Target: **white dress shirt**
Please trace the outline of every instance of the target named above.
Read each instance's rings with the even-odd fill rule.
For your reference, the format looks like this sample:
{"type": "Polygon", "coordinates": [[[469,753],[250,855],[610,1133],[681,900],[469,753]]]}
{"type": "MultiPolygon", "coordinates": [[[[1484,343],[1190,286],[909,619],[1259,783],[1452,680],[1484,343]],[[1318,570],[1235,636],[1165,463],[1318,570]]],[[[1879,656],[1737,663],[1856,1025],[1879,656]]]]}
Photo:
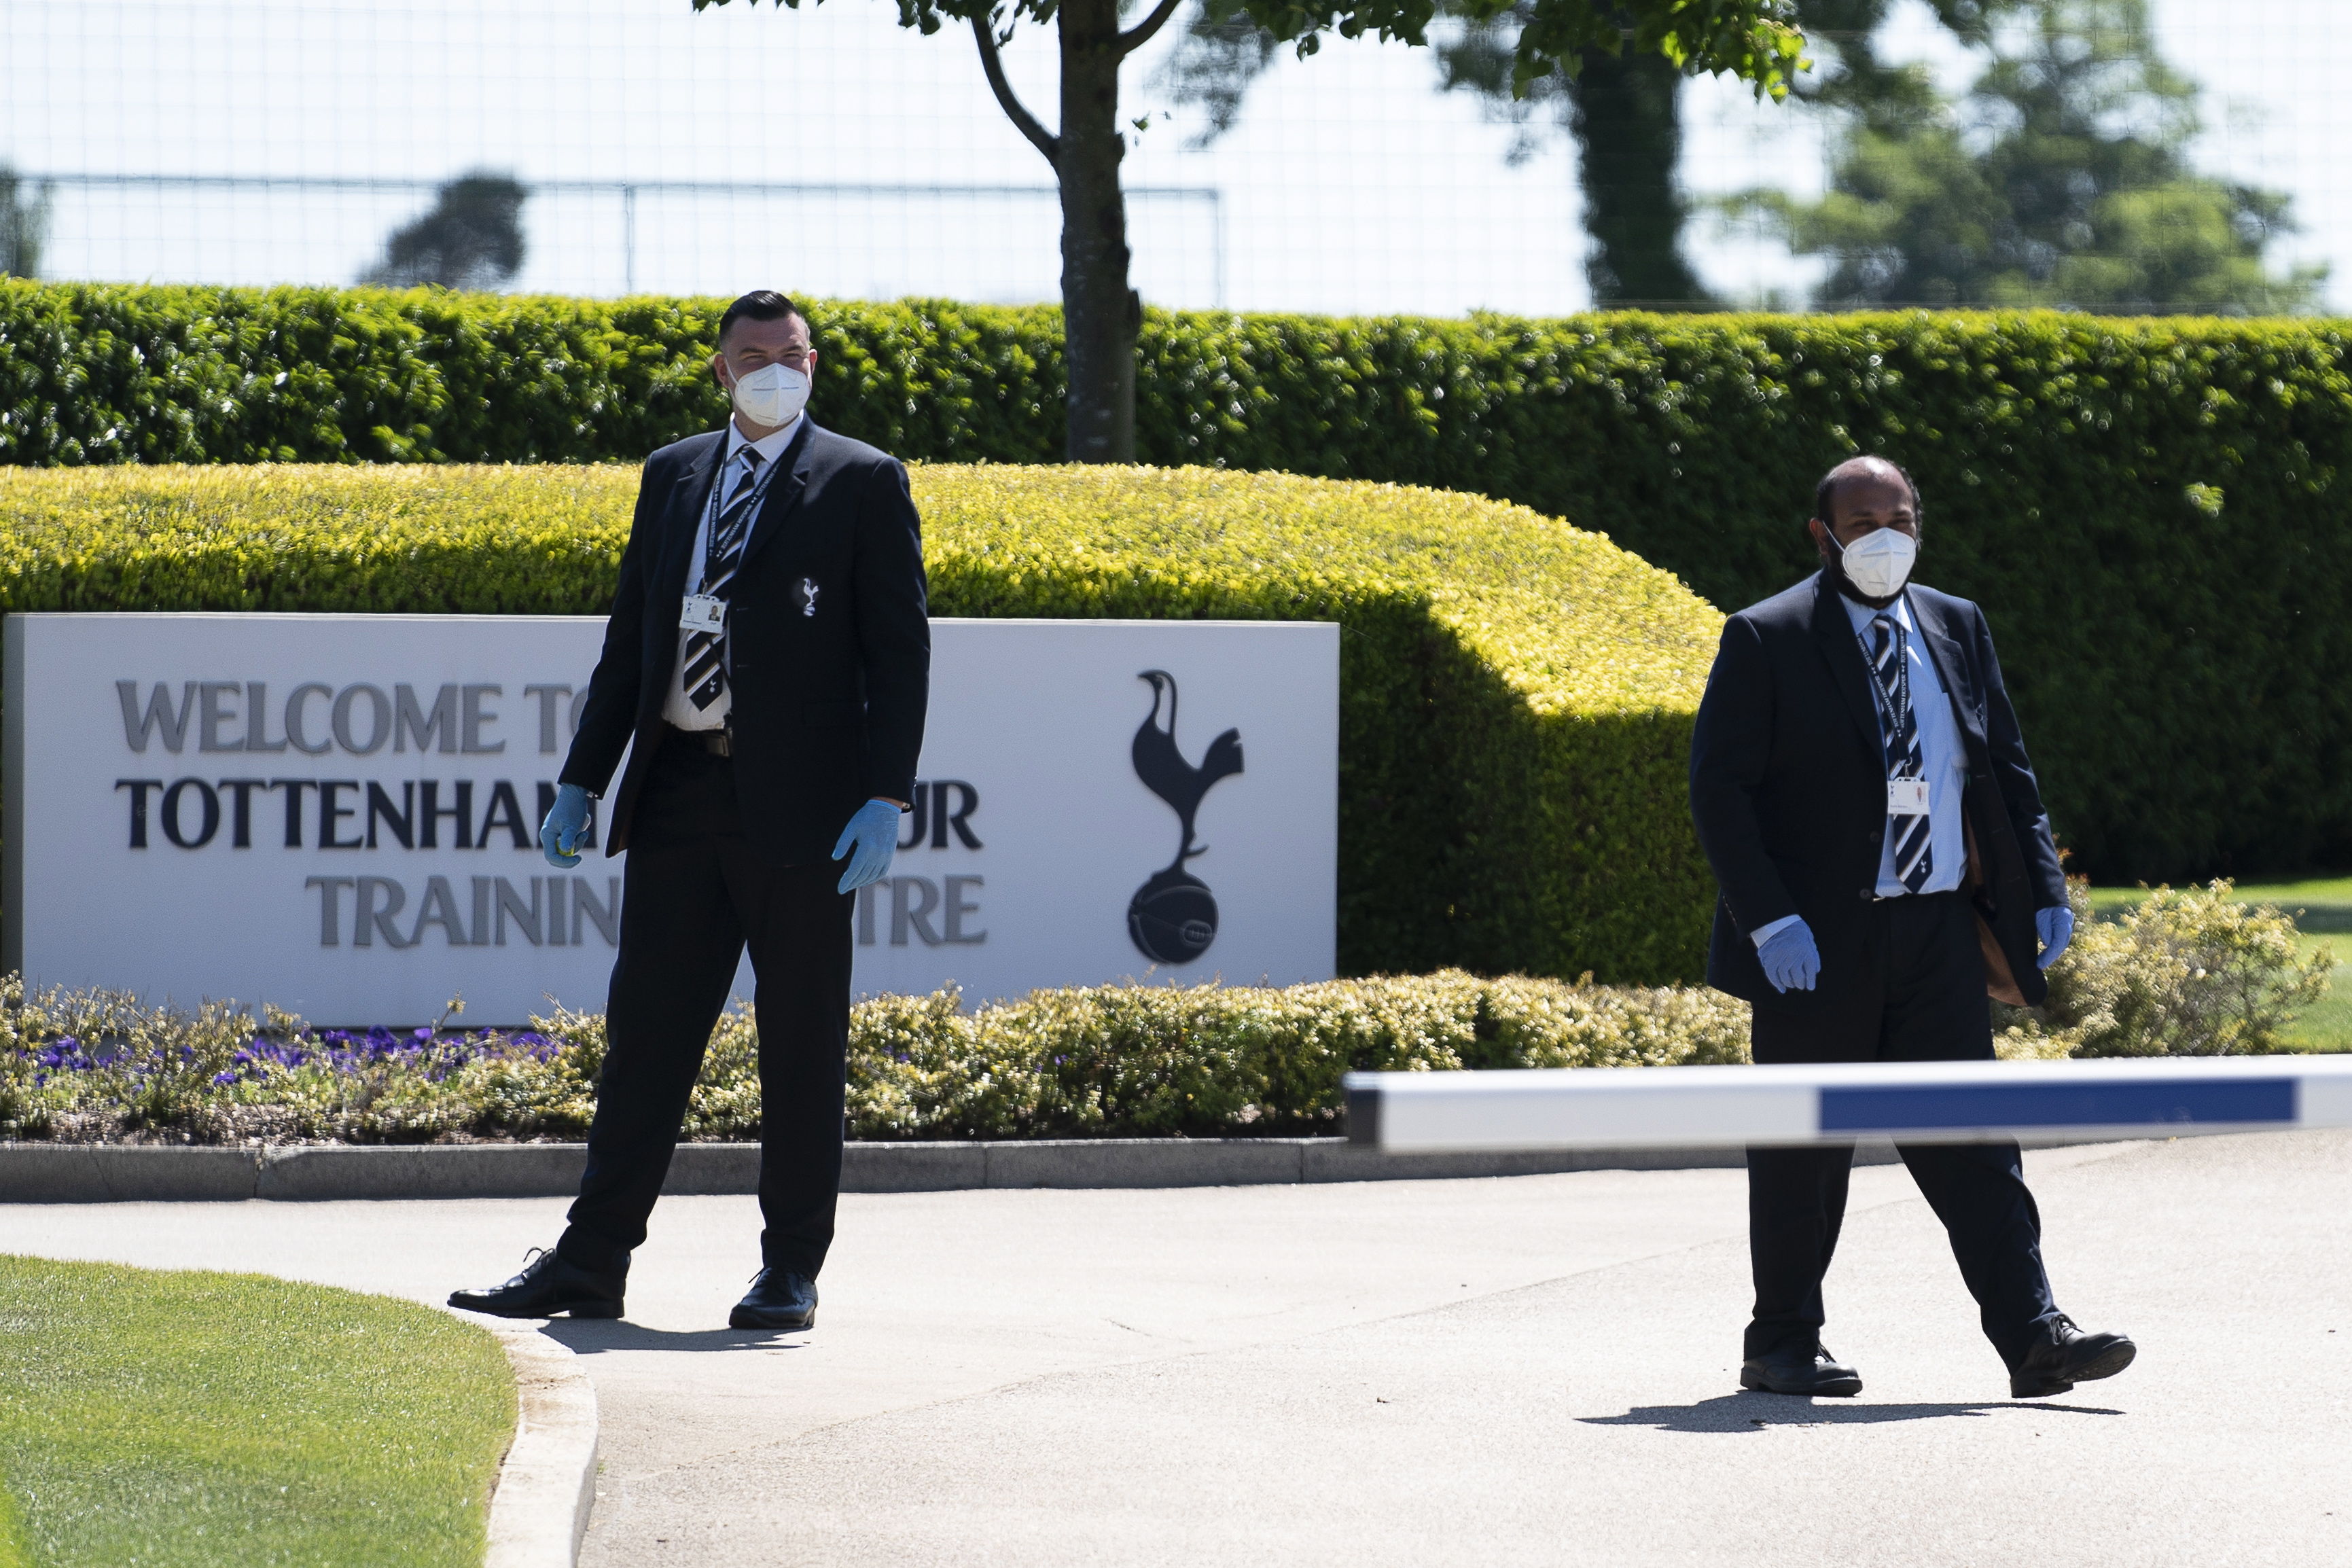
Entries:
{"type": "MultiPolygon", "coordinates": [[[[1867,679],[1875,687],[1873,618],[1886,613],[1901,626],[1909,671],[1910,695],[1928,794],[1930,872],[1919,891],[1926,895],[1958,889],[1965,873],[1966,847],[1961,806],[1967,763],[1956,715],[1904,595],[1884,611],[1874,610],[1841,594],[1839,597],[1859,640],[1867,679]]],[[[1895,834],[1885,832],[1875,892],[1881,900],[1910,895],[1897,874],[1895,834]]],[[[1751,936],[1758,946],[1801,918],[1792,914],[1758,929],[1751,936]]],[[[1883,759],[1886,730],[1886,713],[1874,700],[1883,759]]]]}
{"type": "MultiPolygon", "coordinates": [[[[738,486],[746,481],[756,483],[768,474],[794,433],[801,416],[796,416],[792,423],[757,441],[749,440],[731,418],[728,424],[724,456],[717,481],[727,488],[719,499],[720,511],[736,499],[738,486]],[[758,453],[761,462],[747,477],[740,472],[737,456],[747,445],[758,453]]],[[[722,729],[731,710],[731,682],[707,710],[695,708],[686,685],[688,643],[691,634],[680,628],[670,688],[663,706],[663,720],[677,728],[693,731],[722,729]]],[[[682,593],[691,595],[702,582],[714,510],[706,502],[701,508],[697,531],[687,563],[682,593]]]]}

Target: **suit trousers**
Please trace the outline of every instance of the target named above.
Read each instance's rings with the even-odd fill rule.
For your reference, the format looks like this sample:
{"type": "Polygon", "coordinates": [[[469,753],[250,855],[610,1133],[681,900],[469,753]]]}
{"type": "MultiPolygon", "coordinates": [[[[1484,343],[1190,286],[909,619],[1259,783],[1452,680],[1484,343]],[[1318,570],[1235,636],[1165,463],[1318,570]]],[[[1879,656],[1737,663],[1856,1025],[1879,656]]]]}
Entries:
{"type": "Polygon", "coordinates": [[[607,1008],[608,1041],[582,1186],[558,1253],[585,1268],[617,1270],[645,1237],[709,1038],[747,944],[754,973],[761,1104],[760,1196],[764,1265],[816,1275],[833,1238],[842,1159],[855,895],[835,891],[842,866],[829,861],[774,867],[746,840],[730,762],[673,734],[654,760],[635,811],[626,863],[621,934],[607,1008]]]}
{"type": "MultiPolygon", "coordinates": [[[[1826,1007],[1811,1016],[1759,1005],[1752,1019],[1753,1058],[1759,1063],[1983,1059],[1992,1055],[1985,979],[1973,909],[1964,894],[1953,893],[1898,897],[1872,905],[1864,975],[1821,974],[1826,1007]]],[[[2007,1363],[2014,1366],[2044,1323],[2057,1315],[2042,1258],[2039,1211],[2023,1181],[2020,1151],[2013,1140],[1969,1144],[1898,1144],[1898,1152],[1947,1234],[1964,1282],[1979,1305],[1982,1330],[2007,1363]]],[[[1750,1247],[1756,1301],[1743,1352],[1748,1359],[1815,1345],[1825,1319],[1822,1283],[1835,1251],[1846,1204],[1853,1145],[1751,1149],[1748,1150],[1750,1247]]]]}

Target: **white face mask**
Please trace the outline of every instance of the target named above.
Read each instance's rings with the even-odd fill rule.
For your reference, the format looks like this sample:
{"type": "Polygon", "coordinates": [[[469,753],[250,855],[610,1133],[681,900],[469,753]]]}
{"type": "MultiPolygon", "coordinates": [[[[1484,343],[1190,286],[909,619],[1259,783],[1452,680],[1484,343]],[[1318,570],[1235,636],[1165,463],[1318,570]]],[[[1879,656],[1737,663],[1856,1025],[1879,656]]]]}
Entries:
{"type": "Polygon", "coordinates": [[[791,422],[803,409],[810,392],[809,379],[803,372],[772,362],[737,377],[730,391],[733,406],[746,419],[763,427],[780,427],[791,422]]]}
{"type": "Polygon", "coordinates": [[[1865,598],[1889,600],[1903,590],[1916,563],[1918,542],[1912,535],[1893,528],[1878,528],[1849,545],[1839,545],[1843,571],[1848,580],[1865,598]]]}

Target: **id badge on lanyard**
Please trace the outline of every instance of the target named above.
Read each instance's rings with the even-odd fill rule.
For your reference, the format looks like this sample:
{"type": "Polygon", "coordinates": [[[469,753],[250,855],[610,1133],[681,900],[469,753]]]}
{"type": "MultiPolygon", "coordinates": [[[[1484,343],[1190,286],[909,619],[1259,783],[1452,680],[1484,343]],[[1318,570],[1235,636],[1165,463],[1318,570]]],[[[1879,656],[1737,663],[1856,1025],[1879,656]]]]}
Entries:
{"type": "MultiPolygon", "coordinates": [[[[728,605],[727,600],[709,594],[698,593],[686,595],[681,605],[679,626],[682,631],[719,636],[724,633],[728,605]]],[[[705,551],[704,577],[708,577],[711,567],[707,556],[721,513],[718,485],[714,484],[709,503],[709,515],[705,526],[705,551]]],[[[754,516],[762,503],[766,488],[777,467],[772,462],[755,482],[749,504],[754,516]]]]}
{"type": "MultiPolygon", "coordinates": [[[[1888,736],[1898,730],[1901,713],[1911,709],[1908,638],[1899,621],[1894,643],[1898,662],[1898,701],[1890,702],[1874,675],[1871,682],[1874,706],[1888,736]]],[[[1887,815],[1898,817],[1923,816],[1928,814],[1928,782],[1922,777],[1899,776],[1886,780],[1887,815]]],[[[1870,648],[1864,644],[1865,658],[1870,657],[1870,648]]]]}

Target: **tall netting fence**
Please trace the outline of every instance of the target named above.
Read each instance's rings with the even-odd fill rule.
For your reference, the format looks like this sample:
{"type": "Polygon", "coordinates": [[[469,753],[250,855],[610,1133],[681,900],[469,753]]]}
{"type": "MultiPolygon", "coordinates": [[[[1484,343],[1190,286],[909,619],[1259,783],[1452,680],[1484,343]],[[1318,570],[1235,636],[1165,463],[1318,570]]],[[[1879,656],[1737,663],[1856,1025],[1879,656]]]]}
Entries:
{"type": "MultiPolygon", "coordinates": [[[[1049,169],[997,109],[965,32],[908,33],[883,0],[838,0],[796,11],[737,4],[697,14],[687,0],[13,0],[0,10],[0,269],[55,279],[252,284],[433,279],[520,291],[730,293],[763,283],[818,296],[1032,301],[1057,297],[1059,213],[1049,169]]],[[[1952,200],[1840,225],[1838,195],[1871,177],[1853,106],[1822,91],[1854,51],[1825,33],[1803,101],[1759,103],[1741,83],[1696,78],[1666,95],[1664,184],[1609,160],[1609,102],[1558,93],[1518,105],[1468,83],[1463,26],[1444,23],[1434,49],[1333,40],[1313,59],[1246,52],[1219,82],[1236,110],[1216,134],[1199,47],[1174,26],[1126,70],[1127,184],[1137,287],[1158,306],[1334,312],[1567,312],[1599,302],[1783,306],[1871,302],[1943,303],[2012,284],[1938,280],[1884,231],[1929,227],[1952,200]],[[1622,174],[1623,204],[1670,202],[1688,284],[1622,249],[1598,285],[1593,262],[1610,218],[1587,198],[1622,174]]],[[[2094,49],[2145,9],[2144,53],[2176,75],[2130,91],[2131,58],[2097,59],[2080,88],[2094,139],[2135,134],[2169,148],[2182,178],[2100,209],[2121,215],[2042,269],[2095,306],[2129,304],[2133,289],[2236,288],[2210,308],[2333,309],[2347,280],[2318,275],[2352,240],[2352,29],[2328,28],[2336,0],[2023,0],[2006,48],[2031,55],[2024,29],[2067,12],[2094,49]],[[2102,249],[2132,248],[2137,271],[2099,270],[2102,249]]],[[[1958,156],[1997,164],[2006,101],[1970,94],[1995,51],[1953,34],[1916,0],[1892,0],[1866,46],[1880,65],[1919,64],[1958,156]]],[[[1050,121],[1055,98],[1051,36],[1027,29],[1006,51],[1014,86],[1050,121]]]]}

